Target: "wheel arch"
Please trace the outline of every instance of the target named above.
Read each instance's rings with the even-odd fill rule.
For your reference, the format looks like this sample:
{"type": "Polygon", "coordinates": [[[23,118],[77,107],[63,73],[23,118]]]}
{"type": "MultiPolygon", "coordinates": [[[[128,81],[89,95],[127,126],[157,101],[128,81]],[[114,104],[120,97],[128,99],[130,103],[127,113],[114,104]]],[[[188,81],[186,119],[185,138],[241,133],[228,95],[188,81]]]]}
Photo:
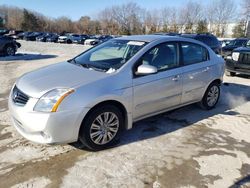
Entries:
{"type": "Polygon", "coordinates": [[[203,92],[202,98],[204,96],[208,88],[212,83],[216,83],[220,85],[222,84],[222,80],[219,78],[217,78],[213,80],[208,83],[203,92]]]}
{"type": "Polygon", "coordinates": [[[96,104],[91,108],[90,109],[83,118],[79,131],[80,131],[81,128],[84,123],[84,122],[91,112],[97,108],[98,108],[105,105],[111,105],[115,106],[121,110],[124,120],[124,125],[123,129],[128,129],[128,123],[129,125],[128,120],[129,122],[128,112],[124,104],[123,105],[120,101],[114,100],[106,100],[101,102],[100,102],[96,104]]]}

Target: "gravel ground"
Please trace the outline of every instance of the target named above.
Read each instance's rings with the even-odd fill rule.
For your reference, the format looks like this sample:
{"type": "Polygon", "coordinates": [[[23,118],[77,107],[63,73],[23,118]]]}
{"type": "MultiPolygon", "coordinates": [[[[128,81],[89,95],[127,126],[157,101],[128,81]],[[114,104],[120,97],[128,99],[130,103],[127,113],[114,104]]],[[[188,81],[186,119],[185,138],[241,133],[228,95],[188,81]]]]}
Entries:
{"type": "Polygon", "coordinates": [[[8,95],[11,87],[17,78],[25,73],[44,66],[66,60],[89,48],[81,45],[53,44],[21,41],[22,46],[19,50],[17,56],[11,57],[0,57],[0,187],[111,187],[165,187],[169,188],[200,187],[223,188],[250,187],[250,86],[249,78],[241,75],[236,77],[225,77],[222,87],[222,95],[217,107],[210,111],[204,111],[195,105],[192,105],[146,119],[135,124],[133,129],[125,132],[122,137],[118,146],[108,150],[97,152],[90,152],[79,146],[67,145],[50,146],[37,144],[28,141],[21,137],[11,125],[7,105],[8,95]]]}

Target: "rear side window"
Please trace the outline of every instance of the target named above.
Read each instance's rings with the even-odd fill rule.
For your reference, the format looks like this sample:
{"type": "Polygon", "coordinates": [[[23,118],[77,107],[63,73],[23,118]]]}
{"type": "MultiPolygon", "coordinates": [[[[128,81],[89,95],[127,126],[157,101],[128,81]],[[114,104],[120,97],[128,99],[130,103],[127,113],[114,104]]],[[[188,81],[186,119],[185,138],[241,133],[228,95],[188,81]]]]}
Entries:
{"type": "Polygon", "coordinates": [[[188,65],[198,63],[203,62],[208,60],[208,52],[206,48],[200,45],[192,43],[181,43],[182,57],[183,63],[184,65],[188,65]]]}

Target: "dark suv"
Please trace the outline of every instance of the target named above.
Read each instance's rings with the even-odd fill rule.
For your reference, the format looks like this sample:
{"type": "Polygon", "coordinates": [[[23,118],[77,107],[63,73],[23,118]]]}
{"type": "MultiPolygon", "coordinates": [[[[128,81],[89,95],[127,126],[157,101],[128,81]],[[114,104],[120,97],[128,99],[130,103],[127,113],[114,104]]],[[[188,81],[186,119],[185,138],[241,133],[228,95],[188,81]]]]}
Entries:
{"type": "Polygon", "coordinates": [[[226,75],[229,76],[235,76],[237,72],[238,73],[244,74],[246,75],[250,75],[250,41],[249,39],[245,47],[240,47],[233,50],[231,56],[227,56],[226,61],[226,75]]]}
{"type": "Polygon", "coordinates": [[[246,44],[249,39],[245,38],[237,38],[237,39],[230,41],[227,45],[222,48],[222,57],[226,58],[229,55],[231,55],[232,51],[237,48],[240,47],[246,46],[246,44]]]}
{"type": "Polygon", "coordinates": [[[12,38],[7,36],[0,36],[0,54],[7,55],[15,55],[17,48],[20,48],[21,46],[21,44],[17,42],[12,38]]]}
{"type": "Polygon", "coordinates": [[[182,34],[179,36],[187,38],[192,38],[199,41],[204,43],[210,47],[216,54],[221,54],[221,45],[219,41],[216,36],[213,35],[209,33],[204,33],[206,34],[182,34]]]}

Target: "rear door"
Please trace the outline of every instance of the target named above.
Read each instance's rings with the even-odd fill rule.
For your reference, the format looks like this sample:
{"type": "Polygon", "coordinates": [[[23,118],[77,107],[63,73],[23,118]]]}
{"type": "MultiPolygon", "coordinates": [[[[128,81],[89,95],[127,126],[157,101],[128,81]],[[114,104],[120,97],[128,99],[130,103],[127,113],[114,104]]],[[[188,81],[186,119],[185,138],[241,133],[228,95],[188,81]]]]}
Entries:
{"type": "Polygon", "coordinates": [[[187,42],[181,42],[181,60],[183,67],[183,90],[181,102],[182,104],[194,102],[201,100],[203,93],[206,88],[205,89],[210,79],[211,81],[211,75],[212,68],[210,65],[209,58],[209,54],[206,48],[198,44],[187,42]]]}

